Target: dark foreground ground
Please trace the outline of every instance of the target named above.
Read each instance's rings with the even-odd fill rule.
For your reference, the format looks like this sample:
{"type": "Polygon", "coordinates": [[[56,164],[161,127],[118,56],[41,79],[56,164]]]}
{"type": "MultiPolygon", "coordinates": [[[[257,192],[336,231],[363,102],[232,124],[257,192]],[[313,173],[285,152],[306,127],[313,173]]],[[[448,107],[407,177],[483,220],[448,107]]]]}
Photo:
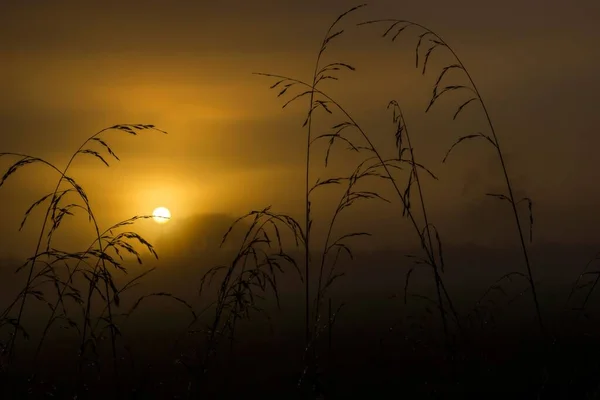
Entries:
{"type": "MultiPolygon", "coordinates": [[[[572,320],[557,329],[562,332],[545,342],[541,340],[533,322],[501,330],[471,329],[472,339],[468,342],[457,342],[453,360],[443,342],[424,333],[388,332],[377,335],[358,327],[354,330],[336,331],[330,348],[326,338],[319,349],[321,369],[317,387],[325,399],[374,398],[464,398],[585,399],[600,398],[600,341],[597,336],[584,332],[583,328],[597,332],[597,326],[572,320]]],[[[202,398],[276,398],[284,399],[305,398],[297,387],[303,366],[302,333],[290,331],[283,335],[248,335],[235,345],[232,354],[228,343],[202,383],[202,398]]],[[[190,375],[176,360],[178,355],[189,343],[176,348],[171,346],[173,335],[159,335],[141,335],[130,341],[131,356],[122,349],[123,358],[120,363],[120,393],[127,399],[168,399],[185,398],[190,375]]],[[[72,398],[75,382],[74,353],[61,348],[55,341],[43,359],[37,365],[38,377],[31,381],[25,372],[2,375],[2,399],[38,398],[72,398]]],[[[106,365],[85,368],[86,392],[80,393],[77,398],[101,399],[114,398],[114,381],[111,362],[106,361],[106,365]]],[[[107,361],[109,353],[101,354],[107,361]]]]}
{"type": "MultiPolygon", "coordinates": [[[[461,329],[454,323],[450,328],[456,335],[449,348],[445,341],[437,310],[414,301],[411,310],[402,305],[402,299],[390,299],[390,295],[403,288],[405,268],[396,273],[397,266],[387,261],[393,258],[385,254],[368,255],[369,262],[356,268],[339,286],[340,290],[332,293],[334,307],[346,302],[331,332],[331,346],[328,331],[323,331],[317,351],[320,367],[318,377],[308,377],[325,399],[426,399],[430,398],[571,399],[600,399],[600,307],[592,294],[586,313],[573,311],[566,301],[571,287],[591,251],[574,251],[559,257],[545,247],[540,253],[549,261],[539,262],[540,298],[547,335],[542,339],[530,295],[519,280],[504,283],[505,294],[495,290],[485,305],[491,307],[472,318],[461,318],[461,329]],[[571,253],[585,255],[574,261],[571,253]]],[[[303,369],[304,341],[301,287],[291,274],[289,283],[282,281],[282,310],[270,309],[271,323],[259,316],[239,326],[232,350],[228,341],[223,343],[200,386],[200,398],[263,399],[295,399],[308,398],[297,388],[303,369]]],[[[158,301],[149,303],[126,324],[122,325],[123,337],[119,339],[119,392],[123,399],[184,399],[192,376],[178,360],[198,346],[198,337],[183,335],[177,345],[178,333],[185,331],[187,315],[180,309],[167,307],[158,301]]],[[[73,399],[77,380],[77,336],[75,332],[53,329],[39,361],[32,363],[31,348],[36,342],[34,331],[30,342],[20,341],[14,368],[0,376],[0,399],[23,399],[32,398],[73,399]]],[[[513,267],[501,254],[485,252],[484,264],[472,249],[465,253],[474,259],[454,263],[464,269],[446,281],[462,317],[471,314],[484,289],[513,267]]],[[[109,340],[102,340],[98,347],[100,363],[86,366],[82,375],[83,391],[79,391],[77,399],[111,399],[116,395],[109,340]]],[[[162,290],[181,293],[189,282],[190,290],[183,297],[192,299],[198,271],[163,267],[165,274],[150,278],[138,293],[121,301],[131,305],[137,295],[162,290]]],[[[415,281],[412,288],[415,293],[427,293],[428,288],[415,281]]],[[[33,313],[28,324],[46,320],[33,313]]]]}

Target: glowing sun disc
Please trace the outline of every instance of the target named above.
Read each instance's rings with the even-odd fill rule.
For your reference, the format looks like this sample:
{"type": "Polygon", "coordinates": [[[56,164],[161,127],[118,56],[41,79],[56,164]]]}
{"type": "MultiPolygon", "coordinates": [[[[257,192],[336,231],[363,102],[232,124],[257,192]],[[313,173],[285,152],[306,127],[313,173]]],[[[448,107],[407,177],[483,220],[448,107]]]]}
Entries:
{"type": "Polygon", "coordinates": [[[164,223],[168,222],[171,217],[171,213],[170,212],[167,208],[163,207],[158,207],[153,211],[152,215],[154,220],[158,223],[164,223]]]}

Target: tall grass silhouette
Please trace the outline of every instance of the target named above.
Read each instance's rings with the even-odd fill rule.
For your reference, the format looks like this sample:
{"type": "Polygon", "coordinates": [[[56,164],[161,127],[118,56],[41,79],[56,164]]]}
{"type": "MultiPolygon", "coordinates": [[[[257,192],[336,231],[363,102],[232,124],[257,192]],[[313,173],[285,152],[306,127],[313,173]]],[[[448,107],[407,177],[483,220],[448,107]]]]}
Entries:
{"type": "Polygon", "coordinates": [[[407,28],[414,28],[421,31],[415,49],[415,64],[418,69],[422,64],[422,74],[426,74],[428,61],[436,49],[446,49],[453,58],[453,63],[443,67],[434,85],[429,103],[425,111],[429,112],[442,96],[457,91],[465,91],[470,93],[470,97],[458,106],[453,116],[455,120],[465,109],[470,103],[479,103],[485,116],[489,130],[488,134],[480,132],[462,136],[451,146],[443,160],[445,163],[454,148],[462,142],[473,139],[484,139],[487,143],[491,144],[496,152],[502,171],[506,187],[506,193],[488,193],[487,195],[509,203],[513,214],[531,292],[540,331],[545,334],[545,330],[534,279],[532,268],[520,217],[517,207],[519,203],[526,202],[529,208],[530,240],[532,240],[533,215],[532,210],[532,201],[529,197],[516,200],[505,160],[493,122],[482,96],[473,78],[453,48],[436,33],[423,25],[411,21],[399,19],[381,19],[362,22],[357,25],[362,26],[387,24],[387,28],[381,36],[395,41],[407,28]],[[442,87],[442,82],[446,74],[452,70],[458,70],[463,72],[470,84],[467,85],[450,84],[442,87]],[[421,64],[422,46],[428,46],[421,64]]]}
{"type": "MultiPolygon", "coordinates": [[[[258,74],[277,80],[270,88],[279,90],[278,96],[288,95],[292,97],[283,104],[283,109],[293,102],[308,98],[309,108],[303,124],[307,132],[306,160],[305,225],[307,236],[305,250],[305,295],[306,307],[305,314],[306,346],[310,347],[314,339],[310,334],[310,293],[308,279],[310,268],[310,242],[309,237],[312,220],[310,215],[311,195],[318,187],[339,184],[346,180],[348,187],[338,205],[328,226],[325,242],[318,267],[318,280],[313,310],[315,322],[314,329],[319,330],[316,323],[320,318],[320,311],[325,293],[338,275],[332,274],[340,252],[344,251],[352,257],[352,252],[344,241],[349,238],[368,235],[368,232],[351,232],[336,239],[332,238],[332,229],[341,213],[359,199],[378,199],[390,202],[377,192],[353,189],[358,182],[370,177],[389,181],[400,201],[403,215],[408,218],[418,236],[425,257],[409,255],[419,263],[430,266],[433,270],[437,296],[436,301],[448,346],[452,346],[448,326],[446,304],[456,324],[460,327],[460,320],[442,278],[444,263],[441,239],[435,226],[428,218],[426,203],[421,185],[420,171],[434,179],[438,179],[431,171],[416,160],[407,125],[398,101],[392,100],[387,107],[393,109],[393,122],[396,127],[394,137],[398,156],[387,159],[380,150],[375,147],[369,135],[344,107],[340,102],[318,88],[319,84],[327,80],[339,80],[335,72],[344,70],[349,72],[356,70],[351,64],[343,62],[333,62],[321,66],[321,60],[331,42],[344,33],[344,29],[335,30],[347,15],[365,6],[359,5],[340,15],[328,29],[318,53],[312,83],[282,75],[262,73],[258,74]],[[350,151],[364,154],[363,160],[349,177],[336,177],[319,180],[311,187],[309,183],[312,145],[318,140],[328,140],[328,146],[325,156],[326,167],[334,143],[341,142],[347,145],[350,151]],[[331,131],[317,136],[313,135],[313,118],[317,109],[333,115],[335,110],[343,118],[339,123],[331,127],[331,131]],[[418,195],[419,212],[424,222],[421,226],[411,204],[413,185],[418,195]],[[323,279],[327,257],[334,250],[338,250],[327,279],[323,279]],[[407,182],[403,190],[398,176],[392,172],[402,170],[406,165],[409,171],[407,182]],[[356,138],[348,134],[351,129],[357,133],[356,138]],[[298,88],[298,93],[290,93],[293,87],[298,88]]],[[[412,268],[406,276],[406,288],[412,272],[412,268]]],[[[312,367],[309,361],[307,369],[312,367]]]]}
{"type": "Polygon", "coordinates": [[[120,381],[116,340],[121,333],[117,325],[115,311],[120,305],[120,295],[150,271],[135,277],[119,289],[114,280],[115,271],[128,272],[121,262],[126,253],[142,263],[140,253],[134,246],[135,241],[146,248],[154,257],[159,258],[153,246],[136,232],[122,230],[139,220],[153,217],[149,215],[135,216],[101,231],[85,189],[69,174],[73,163],[80,156],[92,156],[108,167],[107,155],[115,160],[119,159],[102,135],[109,130],[119,131],[131,135],[150,130],[166,133],[153,125],[145,124],[119,124],[102,130],[91,136],[75,151],[62,169],[50,162],[40,158],[20,153],[0,153],[0,157],[15,157],[19,160],[10,166],[0,180],[0,186],[23,167],[37,163],[47,166],[59,175],[54,191],[34,202],[26,211],[19,229],[23,228],[33,210],[47,202],[45,214],[42,221],[34,253],[16,272],[26,270],[25,286],[16,297],[0,314],[0,327],[7,326],[13,327],[4,350],[8,354],[9,368],[14,359],[17,340],[20,334],[27,339],[29,335],[22,321],[27,309],[28,299],[32,296],[49,307],[50,313],[35,351],[34,365],[37,360],[50,329],[55,322],[63,320],[68,328],[76,329],[80,336],[77,378],[79,382],[76,392],[83,391],[82,370],[89,359],[86,355],[90,349],[95,355],[98,338],[102,331],[109,330],[115,386],[120,381]],[[53,247],[52,239],[66,217],[74,217],[76,210],[81,210],[93,226],[95,238],[88,248],[81,252],[66,252],[53,247]],[[94,323],[92,306],[94,295],[98,295],[105,304],[94,323]],[[67,300],[73,301],[82,311],[83,321],[79,322],[68,309],[67,300]],[[87,282],[87,291],[82,292],[75,283],[77,275],[87,282]],[[55,299],[51,302],[48,292],[42,288],[50,284],[55,292],[55,299]],[[11,315],[16,307],[16,316],[11,315]]]}
{"type": "Polygon", "coordinates": [[[216,301],[208,305],[215,310],[207,328],[192,331],[192,333],[203,333],[205,340],[199,341],[194,353],[187,357],[183,362],[190,375],[187,396],[191,399],[201,395],[202,383],[211,366],[211,361],[215,356],[222,340],[228,338],[232,353],[237,324],[243,319],[249,319],[252,313],[264,311],[257,302],[270,292],[275,298],[278,306],[280,305],[277,281],[277,274],[285,272],[286,265],[292,266],[302,278],[297,263],[284,244],[283,239],[286,234],[292,237],[295,248],[303,241],[305,236],[300,225],[291,216],[273,212],[270,207],[264,209],[252,211],[236,220],[224,234],[221,245],[229,239],[231,233],[242,221],[251,220],[243,236],[237,252],[229,264],[214,266],[204,273],[200,282],[199,294],[201,295],[219,274],[223,275],[219,284],[216,301]]]}
{"type": "MultiPolygon", "coordinates": [[[[389,181],[399,198],[404,216],[408,218],[418,236],[424,256],[410,255],[416,263],[431,267],[436,289],[436,300],[419,295],[413,296],[437,304],[448,351],[453,352],[453,336],[449,327],[449,315],[460,333],[465,334],[461,321],[487,323],[493,312],[485,309],[492,292],[504,293],[503,285],[517,279],[525,279],[529,287],[517,296],[530,292],[539,330],[545,342],[550,334],[545,326],[527,243],[524,224],[519,209],[522,203],[528,208],[529,242],[533,241],[533,201],[528,196],[517,200],[497,131],[485,102],[473,78],[453,48],[436,33],[423,25],[411,21],[396,19],[370,20],[356,24],[360,27],[387,24],[382,36],[395,41],[408,27],[420,30],[415,49],[415,63],[423,75],[427,72],[428,63],[435,50],[447,49],[453,61],[444,66],[438,74],[425,112],[429,113],[434,105],[451,93],[463,91],[471,95],[456,106],[453,121],[475,104],[479,104],[487,122],[487,133],[479,132],[458,137],[446,153],[441,163],[446,163],[455,147],[473,139],[483,139],[494,148],[505,185],[505,193],[486,193],[486,195],[509,204],[524,265],[524,272],[514,271],[504,275],[483,292],[469,315],[459,316],[442,278],[445,268],[442,242],[438,231],[428,214],[426,198],[421,185],[422,174],[437,180],[436,174],[416,160],[407,124],[398,100],[391,100],[388,106],[394,110],[393,121],[397,126],[395,137],[398,156],[387,160],[373,144],[368,134],[339,101],[318,87],[323,81],[339,81],[339,72],[353,72],[356,67],[346,62],[323,63],[322,59],[335,39],[344,34],[345,29],[338,26],[347,16],[366,5],[359,5],[340,15],[328,29],[317,54],[312,83],[284,75],[268,73],[257,74],[276,80],[270,88],[278,91],[277,97],[289,97],[282,107],[301,100],[308,100],[308,111],[302,126],[306,129],[305,196],[305,324],[306,346],[310,347],[318,330],[315,324],[311,333],[310,317],[313,313],[315,321],[319,320],[321,303],[325,292],[331,283],[328,279],[323,280],[323,270],[328,254],[339,242],[331,238],[332,228],[341,211],[350,206],[357,198],[378,198],[388,201],[375,192],[352,193],[352,186],[358,179],[373,176],[389,181]],[[349,186],[330,222],[318,271],[318,280],[312,312],[310,306],[310,233],[312,221],[311,214],[311,194],[318,186],[337,185],[346,179],[349,186]],[[318,180],[314,187],[310,185],[310,172],[313,161],[312,146],[320,138],[329,141],[324,161],[326,166],[334,143],[343,142],[350,151],[366,154],[366,158],[350,177],[335,177],[318,180]],[[343,119],[328,132],[318,136],[314,135],[313,121],[318,110],[330,114],[339,113],[343,119]],[[452,70],[462,71],[468,81],[467,85],[445,83],[445,76],[452,70]],[[407,164],[409,168],[408,179],[403,191],[396,172],[407,164]],[[358,131],[358,138],[349,137],[350,130],[358,131]],[[418,201],[418,211],[411,205],[418,201]],[[369,162],[375,160],[375,164],[364,166],[369,162]]],[[[599,281],[597,271],[584,271],[581,276],[595,275],[583,305],[599,281]]],[[[409,282],[415,268],[411,268],[406,275],[404,299],[406,304],[409,295],[409,282]]],[[[363,231],[342,236],[339,240],[369,234],[363,231]]],[[[307,363],[307,370],[317,367],[313,360],[307,363]]],[[[350,247],[338,246],[351,255],[350,247]]]]}

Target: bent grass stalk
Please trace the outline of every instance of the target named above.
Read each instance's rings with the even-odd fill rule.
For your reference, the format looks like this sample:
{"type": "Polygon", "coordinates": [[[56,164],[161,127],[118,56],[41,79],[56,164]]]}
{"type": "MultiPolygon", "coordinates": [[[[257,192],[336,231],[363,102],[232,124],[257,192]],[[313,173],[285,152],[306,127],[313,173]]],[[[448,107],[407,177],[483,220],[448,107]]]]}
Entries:
{"type": "MultiPolygon", "coordinates": [[[[413,177],[417,186],[419,201],[424,222],[424,227],[419,237],[427,236],[427,244],[421,239],[421,244],[426,253],[429,258],[427,264],[433,269],[436,289],[437,301],[443,326],[444,334],[449,350],[451,346],[450,339],[450,334],[448,328],[441,290],[443,286],[443,281],[440,274],[444,272],[444,261],[442,247],[442,243],[437,229],[434,225],[430,223],[423,193],[413,147],[411,141],[409,131],[401,109],[399,104],[396,100],[392,100],[388,106],[393,108],[394,113],[393,120],[397,125],[396,142],[399,153],[398,159],[402,160],[402,153],[408,149],[410,156],[410,160],[406,160],[411,166],[411,172],[406,191],[408,198],[413,177]],[[438,247],[439,266],[434,254],[433,243],[431,231],[433,227],[438,247]],[[407,147],[402,147],[402,141],[403,135],[406,139],[407,143],[407,147]]],[[[451,309],[456,318],[456,322],[460,329],[460,321],[452,303],[451,299],[444,286],[444,290],[451,309]]],[[[413,269],[412,268],[408,271],[404,288],[407,288],[409,279],[413,269]]],[[[437,177],[427,169],[421,166],[432,177],[437,180],[437,177]]]]}
{"type": "MultiPolygon", "coordinates": [[[[460,137],[451,147],[442,161],[445,162],[450,153],[456,145],[466,140],[481,138],[492,144],[496,151],[506,186],[507,194],[486,194],[510,203],[528,278],[536,315],[541,334],[545,336],[546,332],[543,320],[528,252],[517,207],[520,202],[525,201],[529,204],[530,217],[530,229],[533,221],[531,210],[533,202],[528,198],[524,198],[518,201],[515,198],[512,185],[496,131],[490,115],[480,92],[471,75],[451,46],[436,33],[423,25],[408,20],[394,19],[380,19],[367,21],[358,24],[359,26],[386,23],[391,24],[381,36],[390,37],[393,42],[406,28],[415,27],[421,30],[415,50],[416,56],[416,66],[419,67],[419,60],[420,50],[425,38],[429,40],[430,46],[427,51],[423,62],[422,73],[425,74],[428,60],[435,49],[440,48],[447,48],[456,62],[443,68],[434,86],[432,96],[426,109],[427,113],[441,96],[447,93],[460,90],[465,90],[470,92],[475,96],[470,98],[459,106],[453,117],[454,120],[471,102],[479,102],[484,113],[490,132],[490,136],[480,132],[460,137]],[[468,80],[470,86],[458,85],[449,85],[439,90],[441,82],[447,72],[456,69],[462,71],[468,80]]],[[[530,241],[532,230],[530,230],[530,241]]]]}

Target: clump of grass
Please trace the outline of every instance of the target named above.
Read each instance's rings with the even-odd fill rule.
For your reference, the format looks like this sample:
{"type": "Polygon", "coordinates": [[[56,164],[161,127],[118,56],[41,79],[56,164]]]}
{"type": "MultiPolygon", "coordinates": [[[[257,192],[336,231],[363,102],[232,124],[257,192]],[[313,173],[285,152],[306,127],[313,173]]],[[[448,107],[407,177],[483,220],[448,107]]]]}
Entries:
{"type": "Polygon", "coordinates": [[[204,291],[214,280],[217,275],[223,274],[217,293],[217,300],[205,307],[214,307],[214,314],[209,325],[203,329],[190,331],[193,333],[203,333],[206,340],[199,343],[194,354],[181,361],[190,373],[188,389],[188,398],[197,398],[200,394],[202,380],[211,367],[212,362],[223,339],[229,339],[229,352],[233,351],[236,328],[240,321],[251,318],[252,313],[265,313],[259,302],[265,299],[266,293],[272,293],[279,308],[280,304],[277,276],[285,272],[285,266],[291,266],[302,277],[299,267],[284,243],[283,237],[291,236],[295,248],[301,244],[305,236],[300,224],[291,216],[272,211],[270,206],[264,209],[252,211],[236,220],[224,235],[221,242],[222,247],[229,238],[232,232],[242,221],[251,220],[241,241],[238,251],[229,264],[216,266],[208,270],[203,276],[200,283],[199,294],[202,295],[204,291]]]}
{"type": "Polygon", "coordinates": [[[118,232],[121,228],[126,227],[141,219],[151,218],[153,216],[137,216],[114,225],[101,233],[98,223],[85,190],[70,174],[73,162],[80,156],[92,156],[109,167],[108,157],[120,160],[103,137],[104,132],[111,130],[123,132],[132,135],[151,130],[166,133],[153,125],[145,124],[120,124],[101,130],[84,141],[62,169],[50,162],[40,158],[18,153],[0,153],[0,157],[18,157],[17,161],[9,167],[0,180],[0,186],[15,173],[27,165],[42,164],[59,174],[54,191],[34,202],[26,211],[20,226],[21,230],[34,209],[47,202],[46,211],[41,226],[34,253],[17,271],[26,270],[27,276],[24,287],[12,302],[5,308],[0,316],[0,326],[12,325],[12,332],[5,346],[9,362],[14,361],[16,342],[20,332],[24,338],[30,337],[22,323],[28,298],[32,296],[47,305],[51,311],[35,354],[36,361],[52,325],[58,321],[64,321],[65,326],[77,330],[81,337],[78,366],[78,375],[80,379],[88,347],[94,351],[99,336],[104,328],[110,332],[112,360],[116,383],[119,379],[116,341],[120,333],[115,318],[115,308],[120,307],[120,295],[148,272],[134,278],[119,290],[113,277],[114,271],[127,272],[121,261],[126,253],[142,262],[140,254],[131,243],[138,242],[154,256],[158,256],[152,245],[134,231],[118,232]],[[52,240],[65,218],[74,216],[77,210],[83,211],[95,232],[95,238],[90,246],[83,252],[65,252],[52,247],[52,240]],[[92,302],[96,293],[105,304],[95,324],[92,323],[92,302]],[[80,307],[83,315],[83,323],[79,324],[66,307],[68,298],[80,307]],[[87,291],[82,293],[73,280],[79,274],[87,283],[87,291]],[[56,297],[53,303],[42,288],[48,284],[54,288],[56,297]],[[103,329],[97,333],[100,322],[104,324],[103,329]],[[16,317],[11,315],[16,307],[16,317]]]}
{"type": "Polygon", "coordinates": [[[422,74],[426,74],[428,61],[436,49],[446,49],[450,54],[453,61],[442,68],[434,85],[431,97],[425,111],[429,112],[434,105],[444,96],[459,91],[468,93],[469,97],[459,105],[452,118],[456,119],[470,104],[479,104],[486,118],[489,133],[478,132],[460,137],[450,148],[442,161],[445,162],[453,149],[460,143],[473,139],[483,139],[494,148],[500,165],[505,183],[506,193],[490,193],[486,195],[508,202],[511,208],[517,230],[517,234],[522,253],[538,324],[542,335],[546,334],[527,247],[520,216],[517,207],[520,202],[527,202],[529,210],[530,242],[532,238],[533,217],[532,210],[532,200],[528,198],[516,200],[504,156],[493,122],[480,92],[468,70],[450,45],[439,35],[430,29],[418,23],[406,20],[396,19],[380,19],[359,23],[358,26],[388,24],[382,36],[395,41],[403,31],[409,28],[414,28],[420,31],[415,49],[415,63],[417,68],[422,68],[422,74]],[[452,70],[462,71],[468,81],[467,85],[450,84],[443,87],[442,82],[447,73],[452,70]],[[420,62],[425,46],[428,46],[424,56],[420,62]]]}
{"type": "MultiPolygon", "coordinates": [[[[344,252],[352,258],[352,253],[345,241],[350,238],[370,235],[368,232],[354,232],[345,234],[336,239],[332,234],[333,228],[341,213],[358,200],[365,199],[375,199],[390,201],[373,191],[355,189],[356,184],[369,176],[390,182],[402,205],[403,216],[408,218],[419,238],[425,257],[413,256],[418,263],[428,265],[433,269],[437,295],[437,304],[443,324],[445,337],[450,344],[450,335],[447,320],[447,306],[459,327],[460,321],[443,281],[441,274],[444,270],[442,245],[438,231],[429,219],[419,174],[423,172],[437,180],[432,172],[416,160],[407,127],[398,102],[393,100],[387,105],[394,110],[395,139],[397,150],[396,157],[387,158],[376,148],[365,130],[336,99],[319,89],[319,84],[327,80],[338,80],[335,71],[355,71],[354,65],[344,62],[322,63],[322,58],[332,41],[344,34],[344,30],[336,27],[348,14],[365,6],[361,5],[341,14],[328,29],[319,50],[311,83],[282,75],[262,73],[258,74],[278,80],[270,87],[279,91],[278,97],[289,95],[290,99],[283,104],[283,108],[302,99],[308,99],[309,107],[303,126],[307,132],[306,158],[305,169],[306,176],[305,205],[305,306],[306,352],[314,343],[314,336],[310,329],[319,330],[316,324],[310,324],[311,313],[315,321],[319,321],[322,301],[335,278],[340,277],[333,272],[340,253],[344,252]],[[347,182],[347,189],[340,200],[329,223],[318,269],[318,280],[312,314],[310,308],[310,294],[309,279],[310,264],[311,196],[317,188],[341,184],[347,182]],[[318,179],[315,184],[310,185],[313,145],[318,140],[328,140],[328,146],[324,157],[327,168],[333,144],[341,142],[351,151],[365,156],[350,176],[318,179]],[[313,132],[313,119],[317,110],[322,110],[329,114],[339,113],[343,118],[326,133],[316,136],[313,132]],[[415,187],[419,196],[420,214],[424,221],[421,225],[410,202],[415,187]],[[399,180],[393,171],[403,170],[408,167],[408,183],[402,190],[399,180]],[[326,261],[330,255],[335,257],[328,274],[324,274],[326,261]],[[351,136],[350,132],[357,134],[356,138],[351,136]],[[299,92],[291,93],[295,88],[299,92]]],[[[413,270],[410,270],[406,277],[407,283],[413,270]]],[[[312,364],[309,360],[307,370],[312,364]]]]}

